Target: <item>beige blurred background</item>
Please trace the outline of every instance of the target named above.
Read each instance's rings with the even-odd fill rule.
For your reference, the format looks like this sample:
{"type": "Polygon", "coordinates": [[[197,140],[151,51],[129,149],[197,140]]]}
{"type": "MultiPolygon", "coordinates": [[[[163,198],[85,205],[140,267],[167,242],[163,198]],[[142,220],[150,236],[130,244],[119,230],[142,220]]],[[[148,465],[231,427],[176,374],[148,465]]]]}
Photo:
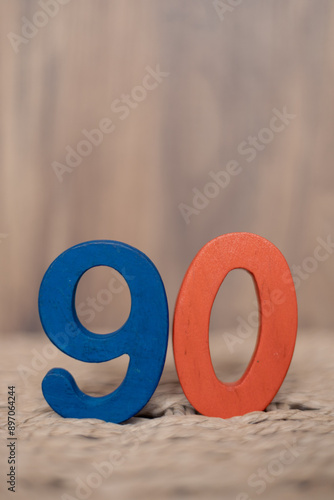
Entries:
{"type": "MultiPolygon", "coordinates": [[[[205,243],[224,232],[248,231],[263,235],[280,248],[298,280],[300,326],[326,328],[333,327],[334,257],[330,248],[321,261],[313,258],[319,239],[334,239],[334,139],[334,2],[330,0],[245,0],[238,3],[226,0],[227,10],[210,0],[44,0],[2,0],[0,4],[1,51],[0,68],[0,333],[41,330],[37,306],[39,284],[48,266],[60,253],[74,244],[93,239],[121,240],[145,252],[160,270],[168,296],[171,320],[179,287],[192,258],[205,243]],[[187,224],[179,206],[192,206],[195,188],[202,193],[214,172],[226,171],[231,160],[238,164],[238,175],[232,176],[228,186],[214,189],[206,207],[191,214],[187,224]],[[75,168],[66,164],[67,147],[77,150],[85,137],[82,131],[96,129],[102,121],[114,130],[104,134],[102,144],[90,146],[75,168]],[[284,111],[295,116],[278,132],[262,131],[273,123],[274,110],[284,111]],[[245,150],[250,136],[257,138],[256,148],[246,154],[245,150]],[[164,76],[145,76],[159,68],[164,76]],[[68,170],[56,175],[60,163],[68,170]],[[153,89],[143,91],[143,81],[153,89]]],[[[112,271],[101,268],[88,272],[78,290],[77,305],[81,306],[83,323],[96,331],[107,331],[126,318],[130,300],[125,285],[113,280],[112,271]],[[94,313],[86,299],[96,299],[94,313]]],[[[254,308],[255,292],[248,274],[236,270],[228,276],[217,297],[212,318],[213,327],[235,328],[238,316],[247,316],[254,308]]]]}

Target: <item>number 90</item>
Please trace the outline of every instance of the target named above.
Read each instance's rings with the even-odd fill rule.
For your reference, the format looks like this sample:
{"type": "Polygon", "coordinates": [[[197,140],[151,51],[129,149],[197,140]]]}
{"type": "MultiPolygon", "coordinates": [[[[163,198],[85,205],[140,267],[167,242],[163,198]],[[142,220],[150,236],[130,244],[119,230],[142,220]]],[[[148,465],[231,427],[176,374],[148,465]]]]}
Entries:
{"type": "MultiPolygon", "coordinates": [[[[247,233],[233,233],[218,237],[206,244],[195,257],[185,276],[176,301],[173,330],[174,358],[179,379],[184,392],[191,404],[203,415],[226,418],[265,409],[280,388],[291,362],[297,334],[297,302],[292,276],[284,257],[274,245],[259,236],[247,233]],[[257,345],[248,367],[240,380],[232,384],[225,384],[217,379],[212,364],[209,347],[209,325],[212,306],[218,291],[227,274],[237,268],[246,269],[253,276],[259,301],[260,323],[257,345]],[[281,298],[279,307],[272,302],[279,292],[281,298]],[[271,307],[271,314],[262,314],[271,307]]],[[[66,354],[84,362],[96,363],[108,361],[125,354],[130,356],[129,366],[122,384],[110,394],[100,397],[92,397],[82,392],[69,372],[60,368],[51,369],[42,381],[42,390],[46,401],[60,416],[72,418],[95,418],[116,423],[123,422],[137,413],[146,405],[158,385],[165,362],[168,339],[168,304],[163,282],[155,266],[145,254],[123,243],[101,240],[79,244],[62,253],[49,267],[42,280],[39,296],[39,312],[43,328],[51,341],[66,354]],[[75,308],[75,294],[80,279],[85,272],[95,266],[110,266],[124,276],[124,272],[135,277],[128,282],[131,295],[131,310],[128,320],[118,331],[104,335],[96,334],[86,329],[79,320],[75,308]]]]}

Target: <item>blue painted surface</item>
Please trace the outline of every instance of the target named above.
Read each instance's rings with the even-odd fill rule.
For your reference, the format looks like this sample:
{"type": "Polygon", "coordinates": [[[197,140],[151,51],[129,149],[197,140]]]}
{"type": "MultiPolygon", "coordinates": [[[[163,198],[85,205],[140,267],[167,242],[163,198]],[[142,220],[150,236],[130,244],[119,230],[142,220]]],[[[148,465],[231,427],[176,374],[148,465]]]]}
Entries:
{"type": "Polygon", "coordinates": [[[49,371],[42,382],[42,391],[47,402],[55,411],[64,417],[73,418],[95,418],[115,423],[120,423],[135,415],[149,401],[159,382],[165,362],[168,339],[168,303],[163,283],[159,273],[149,258],[138,250],[126,244],[114,241],[101,240],[83,243],[75,246],[62,253],[49,267],[42,281],[39,296],[39,311],[43,328],[51,341],[66,354],[81,361],[94,363],[112,360],[124,354],[128,354],[130,358],[128,370],[123,382],[114,392],[102,397],[92,397],[82,392],[69,372],[60,368],[55,368],[49,371]],[[95,266],[108,266],[118,271],[127,282],[131,295],[131,309],[129,317],[124,325],[113,333],[102,335],[91,332],[82,325],[77,316],[75,308],[75,294],[79,280],[86,271],[95,266]]]}

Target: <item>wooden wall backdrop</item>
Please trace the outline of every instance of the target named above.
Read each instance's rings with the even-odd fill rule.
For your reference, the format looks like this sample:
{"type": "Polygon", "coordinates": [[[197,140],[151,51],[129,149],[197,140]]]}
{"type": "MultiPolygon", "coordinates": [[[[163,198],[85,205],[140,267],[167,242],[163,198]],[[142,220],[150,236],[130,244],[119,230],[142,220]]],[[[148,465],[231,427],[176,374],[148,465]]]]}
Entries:
{"type": "MultiPolygon", "coordinates": [[[[330,248],[327,260],[316,262],[310,260],[317,246],[317,238],[334,239],[334,139],[334,2],[330,0],[244,0],[219,17],[212,0],[62,0],[62,7],[49,0],[2,0],[0,4],[1,51],[0,68],[0,255],[1,269],[0,292],[0,329],[2,333],[20,330],[30,331],[40,329],[37,307],[38,288],[46,268],[63,250],[79,242],[94,239],[112,239],[126,242],[141,249],[155,262],[165,282],[172,317],[176,295],[187,267],[199,249],[208,241],[219,234],[237,231],[255,232],[269,239],[280,248],[291,266],[305,266],[298,290],[300,325],[329,328],[333,325],[334,255],[330,248]],[[64,174],[62,183],[58,181],[52,166],[55,161],[64,163],[67,146],[75,148],[83,138],[82,129],[93,130],[103,118],[111,118],[116,128],[70,173],[64,174]],[[210,177],[209,173],[223,171],[230,160],[237,160],[243,169],[199,214],[191,216],[189,224],[185,223],[179,208],[180,202],[191,206],[194,187],[202,191],[210,177]],[[282,110],[297,116],[250,162],[238,150],[240,144],[269,124],[275,108],[282,110]],[[141,84],[149,66],[154,69],[158,66],[168,75],[122,121],[120,113],[111,110],[111,103],[141,84]],[[40,2],[54,9],[45,26],[14,48],[7,34],[21,35],[26,19],[45,25],[40,2]]],[[[242,271],[231,274],[219,293],[212,323],[223,328],[237,326],[237,315],[246,315],[253,309],[254,291],[242,271]]],[[[92,273],[80,290],[80,300],[95,296],[108,283],[101,273],[92,273]]],[[[97,329],[108,326],[113,302],[96,315],[93,326],[97,329]]]]}

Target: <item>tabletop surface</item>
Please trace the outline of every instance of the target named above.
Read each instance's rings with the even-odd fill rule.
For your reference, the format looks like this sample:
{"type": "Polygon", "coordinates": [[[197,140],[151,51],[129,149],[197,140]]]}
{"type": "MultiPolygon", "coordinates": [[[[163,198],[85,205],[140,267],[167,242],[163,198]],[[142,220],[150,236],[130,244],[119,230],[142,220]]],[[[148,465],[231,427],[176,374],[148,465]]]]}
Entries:
{"type": "MultiPolygon", "coordinates": [[[[58,365],[70,370],[83,391],[96,396],[109,393],[121,382],[125,374],[128,360],[124,357],[108,363],[88,365],[72,359],[50,348],[51,344],[43,334],[14,334],[3,337],[1,341],[0,366],[3,395],[7,386],[15,385],[17,397],[17,444],[18,470],[16,498],[28,500],[38,497],[51,499],[92,498],[99,500],[110,499],[110,494],[118,500],[179,499],[231,499],[248,500],[262,496],[274,500],[284,497],[292,499],[332,499],[334,488],[334,405],[333,383],[334,363],[334,331],[301,331],[298,336],[294,357],[288,374],[279,392],[266,410],[226,420],[198,415],[186,399],[178,381],[170,347],[162,379],[150,402],[138,415],[122,425],[118,425],[93,419],[64,419],[53,412],[44,399],[40,388],[41,380],[49,369],[58,365]]],[[[239,373],[246,347],[241,345],[235,356],[226,356],[226,348],[218,331],[210,337],[210,347],[217,375],[222,380],[239,373]]],[[[7,439],[6,420],[1,418],[2,443],[7,439]]],[[[3,480],[1,486],[1,498],[11,498],[3,480]]],[[[1,470],[7,470],[6,453],[1,453],[1,470]]],[[[6,397],[1,397],[2,414],[6,418],[6,397]]]]}

